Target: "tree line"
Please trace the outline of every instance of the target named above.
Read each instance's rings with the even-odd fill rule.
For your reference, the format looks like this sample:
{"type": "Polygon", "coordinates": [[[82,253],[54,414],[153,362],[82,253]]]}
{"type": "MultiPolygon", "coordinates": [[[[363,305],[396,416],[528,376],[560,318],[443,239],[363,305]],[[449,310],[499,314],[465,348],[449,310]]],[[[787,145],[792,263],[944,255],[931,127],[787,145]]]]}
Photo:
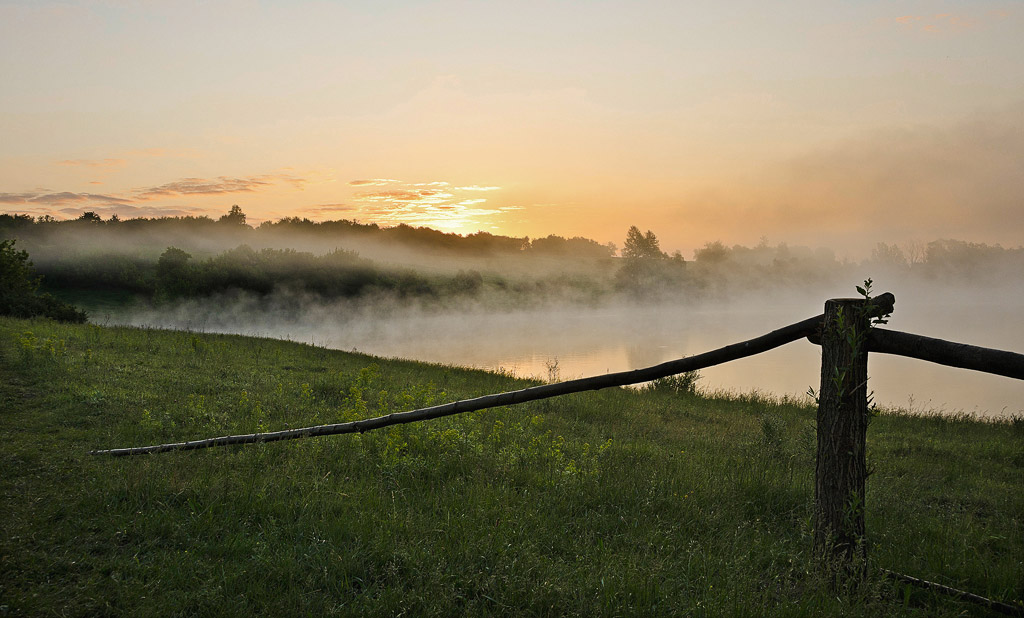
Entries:
{"type": "Polygon", "coordinates": [[[544,298],[590,302],[616,295],[639,299],[661,296],[700,298],[725,296],[738,289],[808,287],[840,277],[855,279],[869,269],[871,275],[892,273],[942,281],[964,281],[979,284],[1010,280],[1024,272],[1024,250],[947,239],[901,246],[879,242],[868,259],[860,263],[838,259],[831,250],[768,244],[767,239],[752,247],[710,241],[695,251],[691,260],[663,251],[654,232],[630,226],[621,249],[588,239],[551,236],[530,240],[480,232],[465,236],[403,225],[387,228],[345,220],[318,222],[290,217],[251,228],[241,207],[234,206],[217,220],[207,217],[171,217],[151,219],[103,219],[91,212],[67,221],[0,213],[4,263],[0,312],[6,315],[50,315],[75,320],[79,315],[45,291],[67,298],[93,291],[112,292],[157,303],[234,291],[265,295],[284,290],[330,299],[382,296],[444,300],[495,295],[518,303],[544,298]],[[531,267],[517,274],[502,269],[503,261],[491,262],[490,268],[469,266],[450,271],[379,263],[344,247],[360,237],[372,237],[391,247],[414,247],[440,256],[521,256],[529,265],[532,258],[544,258],[544,269],[531,267]],[[272,238],[302,247],[311,238],[321,238],[334,249],[319,252],[251,245],[272,238]],[[594,264],[588,271],[573,271],[559,267],[570,262],[594,264]],[[220,239],[208,248],[230,244],[227,250],[204,249],[204,239],[220,239]],[[25,247],[44,258],[29,262],[25,247]]]}
{"type": "Polygon", "coordinates": [[[42,242],[65,235],[79,236],[102,231],[121,233],[124,238],[166,236],[176,232],[185,237],[221,237],[237,245],[246,244],[253,246],[301,236],[308,238],[347,241],[372,241],[385,246],[401,246],[438,254],[484,256],[488,255],[521,254],[555,257],[573,257],[591,259],[612,257],[618,252],[614,244],[602,244],[588,238],[551,235],[541,238],[503,236],[482,231],[465,235],[443,232],[427,227],[416,227],[405,224],[387,227],[345,219],[315,222],[307,218],[287,217],[274,221],[266,221],[255,227],[247,225],[247,216],[238,205],[233,205],[229,211],[218,219],[205,216],[186,216],[122,219],[115,215],[105,220],[94,212],[86,212],[76,219],[59,220],[47,215],[34,218],[23,214],[0,214],[0,234],[4,237],[31,237],[42,242]]]}

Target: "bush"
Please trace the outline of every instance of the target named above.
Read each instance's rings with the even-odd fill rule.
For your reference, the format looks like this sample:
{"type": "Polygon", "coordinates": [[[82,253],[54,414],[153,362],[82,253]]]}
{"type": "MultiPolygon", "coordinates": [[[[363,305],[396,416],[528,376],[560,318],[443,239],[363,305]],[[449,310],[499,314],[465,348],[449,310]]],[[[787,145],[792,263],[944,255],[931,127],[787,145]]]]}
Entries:
{"type": "Polygon", "coordinates": [[[700,372],[695,370],[669,376],[655,380],[647,384],[646,390],[653,392],[669,392],[675,394],[684,394],[691,395],[698,394],[697,383],[701,378],[700,372]]]}

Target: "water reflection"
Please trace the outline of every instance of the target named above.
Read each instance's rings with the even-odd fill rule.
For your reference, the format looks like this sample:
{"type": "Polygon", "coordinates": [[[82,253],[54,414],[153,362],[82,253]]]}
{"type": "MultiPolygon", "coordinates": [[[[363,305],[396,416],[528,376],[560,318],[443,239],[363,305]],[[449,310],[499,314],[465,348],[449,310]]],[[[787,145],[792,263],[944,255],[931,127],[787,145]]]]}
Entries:
{"type": "MultiPolygon", "coordinates": [[[[258,306],[227,311],[222,305],[191,305],[179,313],[159,312],[138,313],[118,319],[123,323],[280,337],[377,355],[513,372],[519,376],[547,379],[555,361],[561,380],[639,368],[703,352],[754,337],[821,312],[821,302],[814,300],[806,302],[740,303],[712,308],[671,305],[501,311],[474,310],[442,312],[350,310],[321,307],[285,318],[258,306]]],[[[966,412],[982,416],[1024,415],[1024,381],[944,367],[922,361],[874,354],[869,361],[870,386],[878,404],[917,411],[966,412]]],[[[1000,349],[1024,352],[1024,325],[1019,318],[1023,307],[998,300],[937,307],[923,296],[900,299],[889,328],[1000,349]]],[[[739,392],[758,391],[799,396],[819,386],[820,349],[803,339],[769,352],[702,371],[701,388],[739,392]]]]}
{"type": "MultiPolygon", "coordinates": [[[[558,313],[502,315],[488,314],[417,318],[386,324],[373,339],[356,342],[339,333],[331,346],[382,355],[510,371],[518,375],[547,379],[550,364],[557,361],[560,378],[566,379],[639,368],[703,352],[759,335],[812,314],[781,310],[744,311],[738,308],[710,311],[661,307],[623,311],[597,310],[578,311],[569,316],[558,313]]],[[[874,354],[869,361],[870,386],[879,405],[923,412],[966,412],[982,416],[1002,416],[1024,413],[1024,381],[946,367],[918,360],[874,354]]],[[[820,348],[802,339],[767,353],[702,370],[701,388],[739,392],[759,391],[801,397],[810,387],[819,388],[820,348]]],[[[1024,338],[1016,321],[997,309],[989,308],[989,316],[979,319],[977,307],[961,312],[952,311],[893,322],[892,328],[1003,349],[1024,350],[1024,338]],[[992,325],[1009,326],[1004,332],[993,332],[992,325]]]]}

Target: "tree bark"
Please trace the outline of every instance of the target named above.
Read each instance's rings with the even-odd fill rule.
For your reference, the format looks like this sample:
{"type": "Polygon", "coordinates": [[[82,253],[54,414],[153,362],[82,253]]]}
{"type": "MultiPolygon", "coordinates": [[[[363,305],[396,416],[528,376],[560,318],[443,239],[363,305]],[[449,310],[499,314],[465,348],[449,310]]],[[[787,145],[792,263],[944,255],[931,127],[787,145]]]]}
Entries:
{"type": "Polygon", "coordinates": [[[868,419],[867,386],[867,337],[870,326],[866,299],[834,299],[826,302],[821,335],[822,352],[821,381],[817,419],[817,461],[816,466],[814,544],[815,552],[830,567],[861,579],[866,572],[865,522],[864,518],[866,469],[866,431],[868,419]]]}

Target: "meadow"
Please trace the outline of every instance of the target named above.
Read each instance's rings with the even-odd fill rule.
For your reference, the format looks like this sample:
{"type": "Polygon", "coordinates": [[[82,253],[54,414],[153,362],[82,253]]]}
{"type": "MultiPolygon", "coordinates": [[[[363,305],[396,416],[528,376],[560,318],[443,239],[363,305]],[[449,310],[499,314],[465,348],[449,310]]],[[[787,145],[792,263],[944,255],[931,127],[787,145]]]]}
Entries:
{"type": "Polygon", "coordinates": [[[272,339],[0,318],[0,616],[159,615],[163,616],[280,615],[933,616],[990,615],[989,610],[886,580],[883,567],[1019,605],[1024,601],[1024,420],[983,422],[963,416],[920,416],[882,409],[869,428],[867,522],[870,563],[868,581],[854,589],[832,590],[811,552],[815,424],[812,402],[760,393],[710,393],[668,380],[644,389],[609,389],[353,435],[129,458],[90,457],[87,451],[351,420],[527,386],[530,382],[507,375],[372,357],[272,339]]]}

